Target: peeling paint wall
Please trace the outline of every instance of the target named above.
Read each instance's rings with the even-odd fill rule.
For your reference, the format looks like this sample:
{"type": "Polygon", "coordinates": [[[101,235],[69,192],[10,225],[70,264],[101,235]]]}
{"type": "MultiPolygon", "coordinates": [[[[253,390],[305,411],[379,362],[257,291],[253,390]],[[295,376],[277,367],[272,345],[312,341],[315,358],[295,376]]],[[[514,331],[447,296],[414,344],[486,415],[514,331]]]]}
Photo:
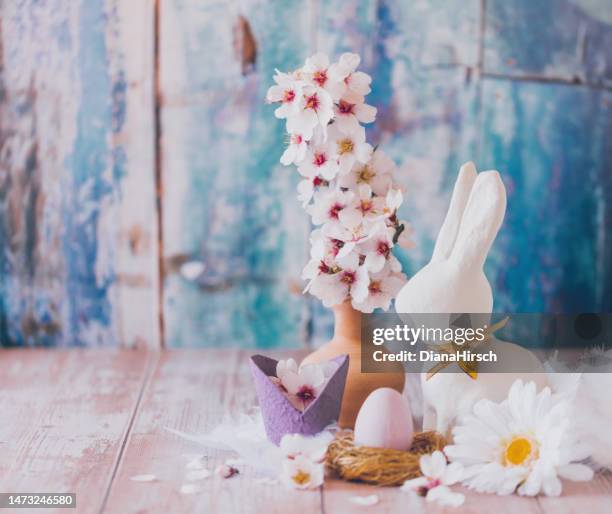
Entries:
{"type": "Polygon", "coordinates": [[[400,257],[409,274],[427,262],[460,163],[472,158],[480,169],[498,168],[508,188],[508,215],[487,264],[499,312],[612,310],[612,131],[610,111],[612,84],[612,5],[608,0],[410,0],[240,0],[236,2],[187,0],[27,1],[1,4],[0,136],[0,339],[4,345],[126,345],[215,346],[285,347],[317,343],[329,337],[332,317],[317,301],[301,295],[300,273],[308,255],[308,221],[295,198],[296,173],[279,165],[283,129],[263,102],[274,68],[290,69],[319,49],[337,57],[343,51],[357,51],[374,80],[370,101],[380,110],[376,124],[367,130],[371,142],[381,145],[400,165],[400,180],[408,192],[403,215],[413,221],[420,247],[400,257]]]}
{"type": "Polygon", "coordinates": [[[152,20],[151,2],[45,0],[1,3],[0,153],[0,339],[3,345],[72,345],[76,346],[158,344],[155,211],[154,207],[153,140],[150,121],[152,114],[152,61],[149,57],[153,33],[146,20],[152,20]]]}

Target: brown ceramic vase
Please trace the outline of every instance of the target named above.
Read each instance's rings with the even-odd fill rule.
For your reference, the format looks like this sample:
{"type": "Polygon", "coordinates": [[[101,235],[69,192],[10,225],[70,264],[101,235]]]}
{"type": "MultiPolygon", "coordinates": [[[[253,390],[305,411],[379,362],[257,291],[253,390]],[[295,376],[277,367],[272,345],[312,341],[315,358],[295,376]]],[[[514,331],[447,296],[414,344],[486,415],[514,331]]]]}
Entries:
{"type": "Polygon", "coordinates": [[[333,308],[335,322],[333,339],[303,359],[303,364],[324,362],[340,355],[346,354],[350,356],[348,374],[338,423],[340,427],[353,429],[359,409],[369,394],[376,389],[383,387],[393,388],[402,394],[405,382],[405,376],[402,368],[398,365],[398,372],[380,373],[361,373],[361,321],[362,313],[354,309],[348,301],[333,308]]]}

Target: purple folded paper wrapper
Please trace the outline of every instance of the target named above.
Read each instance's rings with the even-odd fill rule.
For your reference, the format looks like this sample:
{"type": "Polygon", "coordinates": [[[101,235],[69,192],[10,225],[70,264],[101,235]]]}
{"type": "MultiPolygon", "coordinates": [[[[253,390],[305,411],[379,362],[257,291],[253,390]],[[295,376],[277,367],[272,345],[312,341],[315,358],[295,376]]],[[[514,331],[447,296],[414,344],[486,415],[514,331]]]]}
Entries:
{"type": "Polygon", "coordinates": [[[294,433],[305,435],[316,435],[329,425],[338,419],[348,370],[349,359],[348,355],[339,356],[331,360],[337,363],[338,367],[327,383],[320,395],[302,412],[295,408],[281,391],[278,386],[271,381],[269,377],[275,377],[277,361],[262,355],[255,355],[250,358],[250,366],[257,394],[268,439],[277,445],[285,434],[294,433]]]}

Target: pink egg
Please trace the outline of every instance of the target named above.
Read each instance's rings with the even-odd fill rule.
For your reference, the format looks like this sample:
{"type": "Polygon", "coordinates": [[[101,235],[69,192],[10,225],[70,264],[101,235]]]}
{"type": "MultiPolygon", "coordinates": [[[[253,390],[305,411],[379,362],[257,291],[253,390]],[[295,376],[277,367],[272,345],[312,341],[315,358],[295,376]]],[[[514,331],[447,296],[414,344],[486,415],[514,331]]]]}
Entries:
{"type": "Polygon", "coordinates": [[[388,388],[380,388],[373,391],[366,399],[360,409],[356,420],[354,432],[355,444],[362,446],[385,448],[400,450],[408,450],[413,440],[414,430],[412,416],[408,400],[394,389],[388,388]]]}

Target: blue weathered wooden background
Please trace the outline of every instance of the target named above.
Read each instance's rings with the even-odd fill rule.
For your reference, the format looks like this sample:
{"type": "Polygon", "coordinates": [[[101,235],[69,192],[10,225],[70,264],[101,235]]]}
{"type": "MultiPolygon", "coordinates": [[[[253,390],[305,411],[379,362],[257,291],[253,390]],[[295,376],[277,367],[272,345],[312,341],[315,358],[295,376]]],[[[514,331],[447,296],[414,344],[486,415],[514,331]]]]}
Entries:
{"type": "Polygon", "coordinates": [[[375,77],[371,98],[380,114],[368,137],[396,159],[408,198],[403,211],[415,227],[419,248],[401,257],[408,274],[428,260],[458,166],[471,158],[480,169],[498,168],[509,191],[507,219],[486,266],[495,290],[496,309],[514,312],[612,311],[612,4],[611,0],[239,0],[233,2],[188,0],[6,0],[0,4],[0,337],[2,345],[129,345],[278,347],[308,344],[327,338],[331,316],[315,301],[301,295],[300,271],[307,257],[308,220],[295,199],[296,172],[278,165],[284,129],[263,101],[274,68],[291,69],[319,49],[335,56],[346,50],[361,53],[364,68],[375,77]]]}

